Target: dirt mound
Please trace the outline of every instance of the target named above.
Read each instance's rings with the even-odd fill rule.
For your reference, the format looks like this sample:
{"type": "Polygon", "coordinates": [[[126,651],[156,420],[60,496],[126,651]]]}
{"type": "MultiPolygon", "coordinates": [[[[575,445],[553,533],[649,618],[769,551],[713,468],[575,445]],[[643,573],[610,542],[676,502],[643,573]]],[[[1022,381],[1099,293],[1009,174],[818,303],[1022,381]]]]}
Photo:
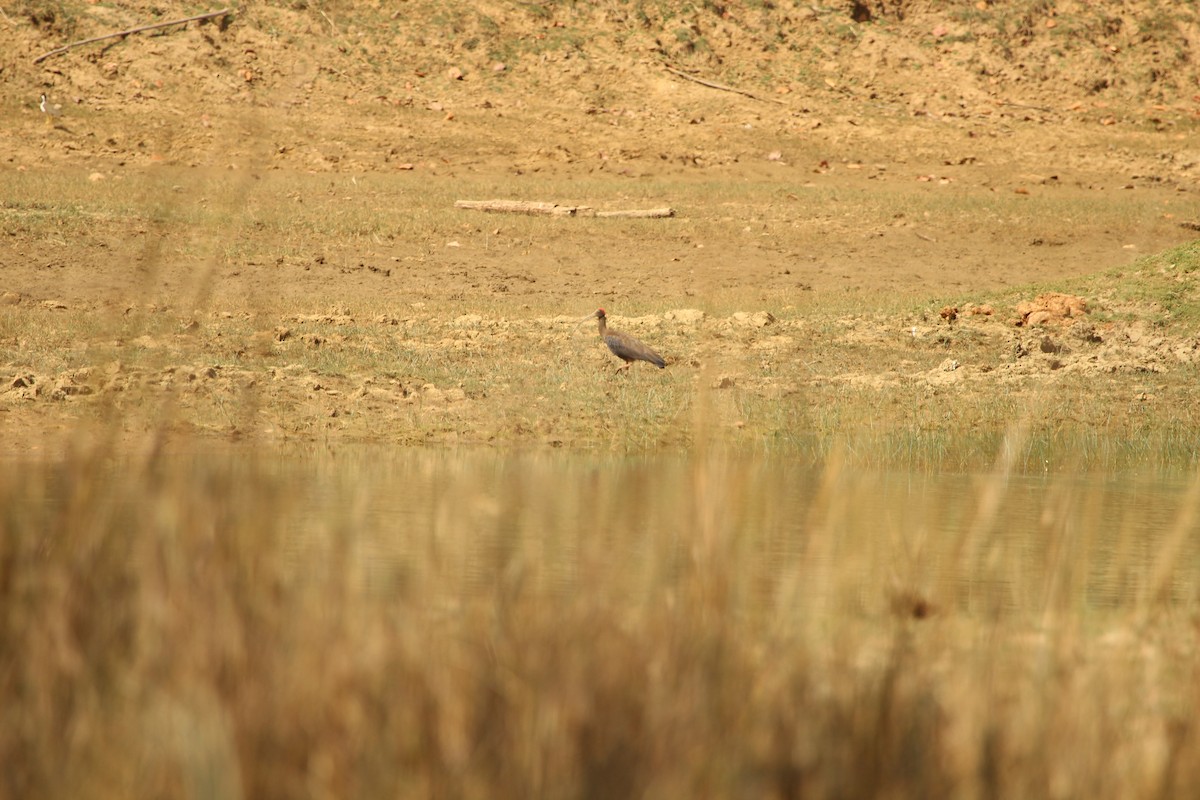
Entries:
{"type": "Polygon", "coordinates": [[[22,125],[6,126],[0,136],[15,161],[92,157],[186,162],[220,153],[222,158],[247,157],[319,168],[409,163],[454,152],[577,160],[584,145],[634,160],[659,157],[664,147],[646,147],[650,133],[683,159],[711,164],[738,157],[739,143],[706,134],[703,122],[730,114],[729,101],[749,95],[761,101],[748,123],[793,126],[797,119],[830,126],[827,115],[876,109],[892,115],[997,119],[1075,119],[1169,127],[1196,115],[1197,78],[1187,64],[1200,39],[1197,11],[1192,4],[987,3],[855,2],[820,8],[797,2],[744,7],[666,3],[526,5],[486,2],[451,8],[431,0],[413,0],[391,14],[368,4],[254,4],[217,20],[85,45],[34,64],[34,58],[70,41],[188,16],[193,8],[180,3],[90,5],[78,10],[50,0],[25,0],[7,13],[0,104],[18,120],[38,121],[37,100],[43,90],[64,107],[64,127],[89,131],[65,152],[26,153],[22,125]],[[722,97],[717,88],[699,105],[686,90],[687,74],[743,93],[722,97]],[[626,141],[611,128],[633,121],[640,136],[626,141]],[[372,134],[373,126],[387,126],[391,145],[372,134]]]}
{"type": "Polygon", "coordinates": [[[1042,294],[1030,301],[1025,301],[1017,304],[1016,309],[1018,317],[1013,323],[1018,326],[1033,327],[1054,324],[1069,324],[1087,313],[1088,309],[1087,301],[1077,296],[1053,292],[1042,294]]]}

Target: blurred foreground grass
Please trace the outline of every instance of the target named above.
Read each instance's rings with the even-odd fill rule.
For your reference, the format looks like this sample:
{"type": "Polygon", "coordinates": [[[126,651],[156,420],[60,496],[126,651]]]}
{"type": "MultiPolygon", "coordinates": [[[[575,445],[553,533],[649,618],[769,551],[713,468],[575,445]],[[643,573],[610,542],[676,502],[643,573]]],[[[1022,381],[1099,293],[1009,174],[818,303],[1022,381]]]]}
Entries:
{"type": "Polygon", "coordinates": [[[1012,468],[1023,434],[1012,430],[990,475],[932,492],[911,490],[914,479],[868,482],[836,457],[814,470],[700,454],[667,462],[601,456],[580,465],[550,453],[466,458],[445,451],[273,453],[241,447],[213,456],[152,446],[121,457],[105,442],[79,446],[57,461],[0,464],[0,792],[9,797],[894,797],[1191,797],[1200,762],[1195,531],[1200,479],[1178,492],[1127,505],[1136,483],[1099,492],[1094,483],[1052,478],[1034,495],[1018,493],[1012,468]]]}

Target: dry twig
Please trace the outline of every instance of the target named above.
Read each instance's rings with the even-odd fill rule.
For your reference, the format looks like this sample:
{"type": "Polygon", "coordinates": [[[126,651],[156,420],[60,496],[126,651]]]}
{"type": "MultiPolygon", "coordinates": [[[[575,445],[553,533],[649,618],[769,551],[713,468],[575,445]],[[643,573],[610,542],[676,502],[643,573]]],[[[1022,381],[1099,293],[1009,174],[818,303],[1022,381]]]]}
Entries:
{"type": "Polygon", "coordinates": [[[194,21],[204,20],[224,15],[230,12],[229,7],[221,10],[170,21],[143,26],[74,42],[50,51],[39,56],[33,60],[34,65],[47,58],[62,53],[79,46],[118,37],[122,38],[135,33],[162,28],[194,21]]]}
{"type": "Polygon", "coordinates": [[[765,102],[771,102],[784,105],[783,101],[773,98],[759,96],[748,91],[725,85],[694,76],[672,67],[664,64],[664,68],[671,73],[675,75],[707,87],[723,91],[731,92],[757,100],[765,102]]]}

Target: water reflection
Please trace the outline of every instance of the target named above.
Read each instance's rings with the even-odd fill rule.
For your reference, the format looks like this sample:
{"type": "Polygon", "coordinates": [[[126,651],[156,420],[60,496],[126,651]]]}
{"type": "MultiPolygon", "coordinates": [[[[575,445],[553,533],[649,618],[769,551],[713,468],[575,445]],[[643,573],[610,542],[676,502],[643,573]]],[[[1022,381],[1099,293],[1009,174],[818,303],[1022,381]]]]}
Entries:
{"type": "Polygon", "coordinates": [[[1196,481],[1188,474],[1010,475],[872,472],[779,459],[669,454],[631,457],[583,452],[401,449],[376,446],[188,449],[146,474],[120,460],[108,461],[100,486],[76,490],[81,470],[7,466],[9,503],[42,509],[41,514],[70,513],[64,503],[112,504],[114,514],[123,513],[115,498],[123,485],[136,508],[156,501],[159,507],[137,512],[142,524],[165,524],[188,511],[194,487],[214,530],[255,528],[282,530],[292,567],[302,576],[350,575],[377,596],[397,595],[445,613],[490,593],[551,603],[588,596],[607,606],[688,602],[688,592],[718,593],[725,609],[784,620],[828,614],[872,616],[937,609],[979,615],[1014,612],[1031,618],[1059,611],[1120,612],[1146,608],[1151,600],[1167,598],[1177,607],[1196,606],[1200,574],[1196,481]],[[165,482],[159,495],[127,484],[138,481],[165,482]]]}
{"type": "Polygon", "coordinates": [[[1037,614],[1060,608],[1131,609],[1144,599],[1156,568],[1165,570],[1165,589],[1176,602],[1195,602],[1197,546],[1186,475],[990,475],[864,472],[777,460],[666,455],[629,457],[558,451],[509,452],[338,447],[194,457],[208,469],[268,472],[295,516],[294,553],[299,562],[328,560],[330,548],[353,547],[347,557],[375,592],[422,592],[434,604],[451,609],[462,592],[526,592],[546,602],[580,591],[614,594],[633,606],[668,599],[681,576],[733,566],[729,591],[740,608],[782,612],[819,608],[864,614],[887,613],[898,596],[926,598],[933,604],[969,612],[1022,611],[1037,614]],[[1159,555],[1167,544],[1177,549],[1165,567],[1159,555]]]}

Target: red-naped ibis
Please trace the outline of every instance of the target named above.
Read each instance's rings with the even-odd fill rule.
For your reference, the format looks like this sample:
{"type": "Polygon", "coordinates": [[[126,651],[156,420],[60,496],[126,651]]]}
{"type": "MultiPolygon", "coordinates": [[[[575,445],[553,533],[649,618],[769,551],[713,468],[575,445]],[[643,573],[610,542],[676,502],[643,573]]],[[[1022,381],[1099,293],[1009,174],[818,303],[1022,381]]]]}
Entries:
{"type": "Polygon", "coordinates": [[[606,314],[603,308],[598,310],[585,319],[596,318],[598,322],[599,335],[613,354],[625,362],[622,368],[629,367],[634,361],[641,360],[646,361],[662,369],[666,366],[664,359],[656,352],[636,338],[624,332],[607,327],[606,314]]]}

